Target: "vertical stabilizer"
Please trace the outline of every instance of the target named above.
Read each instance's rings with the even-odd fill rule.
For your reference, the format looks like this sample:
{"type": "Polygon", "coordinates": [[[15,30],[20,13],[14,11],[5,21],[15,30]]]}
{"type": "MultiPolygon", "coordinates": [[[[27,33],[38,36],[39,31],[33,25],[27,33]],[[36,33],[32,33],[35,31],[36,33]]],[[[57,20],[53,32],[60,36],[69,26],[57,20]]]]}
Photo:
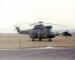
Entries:
{"type": "Polygon", "coordinates": [[[16,27],[18,33],[20,33],[21,32],[19,28],[20,27],[16,27]]]}

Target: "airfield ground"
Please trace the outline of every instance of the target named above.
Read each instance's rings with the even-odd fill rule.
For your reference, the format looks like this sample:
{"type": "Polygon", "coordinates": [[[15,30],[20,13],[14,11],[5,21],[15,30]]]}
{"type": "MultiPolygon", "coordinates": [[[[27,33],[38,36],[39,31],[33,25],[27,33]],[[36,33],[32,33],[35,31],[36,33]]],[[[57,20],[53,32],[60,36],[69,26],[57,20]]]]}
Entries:
{"type": "Polygon", "coordinates": [[[32,41],[30,37],[27,35],[22,35],[16,34],[18,35],[13,34],[15,35],[7,34],[9,35],[0,35],[0,49],[13,49],[26,48],[34,48],[38,47],[36,48],[43,47],[58,47],[71,48],[75,48],[75,35],[74,35],[71,37],[58,36],[52,39],[54,40],[51,42],[48,41],[48,39],[43,39],[43,41],[37,41],[39,40],[33,41],[32,41]]]}

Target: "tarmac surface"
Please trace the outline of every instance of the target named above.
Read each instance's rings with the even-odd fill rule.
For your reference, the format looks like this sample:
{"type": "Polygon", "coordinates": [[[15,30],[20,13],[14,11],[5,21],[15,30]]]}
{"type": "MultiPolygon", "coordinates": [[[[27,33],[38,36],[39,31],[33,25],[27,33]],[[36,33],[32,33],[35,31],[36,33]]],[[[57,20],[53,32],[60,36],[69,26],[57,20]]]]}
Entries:
{"type": "Polygon", "coordinates": [[[45,48],[41,49],[37,48],[39,49],[32,48],[34,49],[30,48],[28,49],[20,49],[6,50],[0,50],[0,60],[75,60],[75,49],[73,48],[66,48],[68,49],[64,48],[49,48],[43,49],[45,48]]]}

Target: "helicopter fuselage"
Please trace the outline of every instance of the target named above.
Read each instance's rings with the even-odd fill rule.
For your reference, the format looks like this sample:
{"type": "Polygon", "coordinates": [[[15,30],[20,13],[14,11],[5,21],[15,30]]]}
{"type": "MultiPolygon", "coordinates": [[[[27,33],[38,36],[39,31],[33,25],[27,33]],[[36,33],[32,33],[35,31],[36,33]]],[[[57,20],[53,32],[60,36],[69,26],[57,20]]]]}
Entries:
{"type": "Polygon", "coordinates": [[[51,32],[52,26],[48,26],[40,25],[36,25],[33,30],[30,34],[30,36],[33,40],[34,42],[34,39],[40,39],[38,40],[45,39],[49,39],[50,40],[56,36],[54,32],[53,34],[52,30],[51,32]]]}
{"type": "Polygon", "coordinates": [[[50,38],[54,38],[56,36],[53,32],[49,31],[51,32],[47,32],[47,30],[43,31],[39,30],[35,30],[37,31],[34,31],[30,34],[31,38],[35,38],[36,39],[40,38],[43,39],[50,38]]]}

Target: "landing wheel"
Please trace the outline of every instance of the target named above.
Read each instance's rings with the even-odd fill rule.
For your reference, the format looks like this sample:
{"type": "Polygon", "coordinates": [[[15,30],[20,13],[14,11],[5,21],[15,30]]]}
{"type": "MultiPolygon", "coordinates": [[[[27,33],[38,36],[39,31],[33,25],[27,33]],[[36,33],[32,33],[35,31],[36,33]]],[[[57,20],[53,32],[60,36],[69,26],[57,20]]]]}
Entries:
{"type": "Polygon", "coordinates": [[[53,40],[49,38],[49,41],[51,41],[53,40]]]}
{"type": "Polygon", "coordinates": [[[35,41],[34,37],[32,40],[33,41],[35,41]]]}
{"type": "Polygon", "coordinates": [[[40,39],[39,37],[39,41],[42,41],[41,37],[40,39]]]}

